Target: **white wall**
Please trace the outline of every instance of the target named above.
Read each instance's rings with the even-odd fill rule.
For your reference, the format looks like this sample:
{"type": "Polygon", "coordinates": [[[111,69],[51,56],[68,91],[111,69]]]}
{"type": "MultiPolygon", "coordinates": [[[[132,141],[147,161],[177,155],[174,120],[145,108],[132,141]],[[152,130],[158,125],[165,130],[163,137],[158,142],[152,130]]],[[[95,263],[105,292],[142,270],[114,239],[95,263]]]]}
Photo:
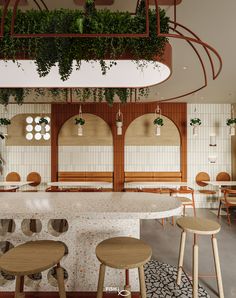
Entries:
{"type": "MultiPolygon", "coordinates": [[[[215,180],[218,173],[224,171],[231,174],[231,138],[228,132],[228,128],[225,121],[230,117],[231,105],[229,104],[188,104],[187,108],[188,126],[187,139],[188,143],[187,147],[188,181],[191,182],[194,189],[203,189],[195,183],[195,178],[198,172],[204,171],[210,175],[210,179],[215,180]],[[199,128],[199,136],[193,136],[192,129],[193,129],[190,125],[190,119],[197,117],[202,120],[202,124],[199,128]],[[216,147],[209,146],[211,133],[216,133],[216,147]],[[215,164],[210,164],[208,161],[208,155],[216,155],[217,159],[215,164]],[[196,107],[196,113],[194,111],[196,107]]],[[[217,199],[212,196],[208,196],[200,194],[196,194],[196,206],[203,207],[218,206],[217,199]],[[211,203],[212,200],[217,202],[215,204],[211,203]]],[[[211,187],[207,186],[206,189],[214,189],[211,187]]]]}
{"type": "MultiPolygon", "coordinates": [[[[231,174],[231,141],[226,124],[226,119],[230,117],[231,104],[188,104],[188,180],[196,190],[201,188],[195,184],[195,177],[198,172],[204,171],[208,173],[213,181],[219,171],[225,171],[231,174]],[[199,130],[199,134],[196,138],[192,134],[192,128],[189,124],[190,118],[196,116],[202,119],[202,124],[199,130]],[[209,147],[210,138],[209,137],[210,133],[216,133],[216,147],[209,147]],[[208,160],[208,156],[213,154],[217,156],[216,164],[209,164],[208,160]],[[193,113],[196,107],[197,112],[193,113]]],[[[8,172],[15,171],[21,175],[21,179],[25,180],[28,173],[34,171],[39,172],[42,177],[43,182],[50,181],[51,154],[49,146],[5,146],[4,141],[0,141],[0,153],[6,163],[1,178],[2,181],[8,172]]],[[[74,147],[65,146],[59,148],[59,171],[113,171],[113,150],[111,146],[99,146],[97,149],[95,146],[78,148],[74,147]]],[[[165,160],[166,151],[161,147],[160,151],[148,145],[141,159],[138,149],[130,146],[125,148],[125,154],[130,160],[129,164],[125,168],[126,171],[146,171],[145,165],[149,161],[155,171],[166,170],[178,170],[179,161],[176,150],[172,148],[172,160],[165,160]],[[150,151],[154,150],[158,153],[156,159],[150,158],[150,151]],[[163,158],[159,159],[160,155],[163,158]]],[[[10,118],[19,113],[40,113],[43,107],[46,113],[50,113],[50,105],[30,105],[24,104],[21,106],[13,105],[9,105],[8,109],[10,118]]],[[[209,196],[196,194],[196,202],[198,207],[211,206],[217,206],[217,204],[211,204],[212,196],[209,196]]],[[[1,105],[0,109],[1,117],[3,117],[4,108],[1,105]]]]}
{"type": "MultiPolygon", "coordinates": [[[[50,146],[5,146],[5,141],[1,139],[0,144],[0,152],[1,156],[5,162],[5,164],[3,168],[3,172],[0,178],[3,181],[8,173],[13,171],[19,173],[21,177],[21,180],[25,181],[28,173],[35,171],[41,174],[42,182],[46,182],[51,180],[51,155],[50,146]]],[[[17,114],[22,113],[29,113],[29,115],[33,113],[39,114],[43,111],[46,113],[51,113],[51,105],[36,105],[24,104],[20,106],[13,104],[8,105],[8,115],[7,117],[11,118],[17,114]]],[[[0,117],[6,117],[3,106],[0,106],[0,117]]],[[[45,188],[45,185],[42,185],[42,188],[45,188]]]]}

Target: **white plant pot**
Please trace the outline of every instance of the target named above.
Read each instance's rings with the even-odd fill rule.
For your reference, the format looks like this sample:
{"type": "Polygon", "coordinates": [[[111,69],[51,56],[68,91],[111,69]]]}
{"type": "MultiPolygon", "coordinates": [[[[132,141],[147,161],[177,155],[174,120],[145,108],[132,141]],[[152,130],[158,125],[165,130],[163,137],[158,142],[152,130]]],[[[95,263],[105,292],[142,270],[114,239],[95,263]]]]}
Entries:
{"type": "Polygon", "coordinates": [[[197,136],[198,134],[198,129],[199,125],[194,125],[193,128],[193,136],[197,136]]]}
{"type": "Polygon", "coordinates": [[[235,125],[230,125],[229,134],[231,136],[235,136],[235,125]]]}
{"type": "Polygon", "coordinates": [[[161,134],[161,126],[157,125],[156,126],[156,136],[160,136],[161,134]]]}
{"type": "Polygon", "coordinates": [[[80,124],[78,124],[78,136],[83,136],[83,126],[80,124]]]}
{"type": "Polygon", "coordinates": [[[121,121],[117,121],[116,123],[117,129],[117,135],[122,135],[122,129],[123,123],[121,121]]]}

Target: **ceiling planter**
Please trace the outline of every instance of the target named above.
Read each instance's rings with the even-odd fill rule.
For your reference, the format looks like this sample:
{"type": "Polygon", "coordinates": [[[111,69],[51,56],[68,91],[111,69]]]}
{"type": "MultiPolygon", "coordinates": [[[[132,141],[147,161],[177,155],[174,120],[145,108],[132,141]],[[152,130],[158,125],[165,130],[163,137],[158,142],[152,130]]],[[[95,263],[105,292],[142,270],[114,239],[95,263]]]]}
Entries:
{"type": "Polygon", "coordinates": [[[162,58],[155,56],[152,61],[142,61],[146,64],[143,69],[137,69],[137,65],[131,58],[129,59],[125,58],[117,60],[104,60],[107,65],[114,62],[117,64],[106,71],[106,75],[101,72],[100,61],[96,60],[91,60],[88,62],[82,59],[79,71],[77,69],[77,65],[76,61],[73,61],[71,74],[67,80],[63,81],[60,76],[58,63],[52,67],[49,74],[44,77],[40,77],[37,70],[37,66],[34,60],[18,60],[20,67],[14,62],[10,60],[6,61],[0,61],[0,69],[4,69],[4,73],[0,72],[0,87],[11,88],[11,87],[20,88],[38,88],[42,87],[55,88],[59,87],[64,88],[82,87],[95,88],[103,88],[107,87],[120,88],[140,88],[158,84],[168,79],[171,74],[171,46],[167,44],[162,58]],[[14,75],[14,80],[11,79],[14,75]]]}
{"type": "MultiPolygon", "coordinates": [[[[149,1],[140,1],[134,16],[127,12],[114,12],[107,10],[96,10],[93,1],[86,1],[85,12],[81,10],[68,10],[64,9],[52,11],[43,10],[39,11],[31,10],[21,11],[18,6],[20,2],[16,0],[14,5],[13,12],[9,11],[4,15],[4,34],[0,42],[0,56],[4,61],[0,61],[0,69],[4,68],[4,75],[0,75],[0,87],[10,88],[15,87],[27,87],[37,88],[41,87],[64,88],[82,87],[95,88],[139,88],[158,84],[168,79],[171,74],[172,58],[171,47],[168,43],[168,39],[156,36],[156,29],[157,23],[155,10],[149,10],[149,1]],[[11,79],[14,72],[14,81],[11,79]],[[16,59],[18,64],[14,63],[16,59]]],[[[164,33],[169,33],[169,18],[165,15],[165,11],[160,9],[161,20],[159,29],[164,33]]]]}

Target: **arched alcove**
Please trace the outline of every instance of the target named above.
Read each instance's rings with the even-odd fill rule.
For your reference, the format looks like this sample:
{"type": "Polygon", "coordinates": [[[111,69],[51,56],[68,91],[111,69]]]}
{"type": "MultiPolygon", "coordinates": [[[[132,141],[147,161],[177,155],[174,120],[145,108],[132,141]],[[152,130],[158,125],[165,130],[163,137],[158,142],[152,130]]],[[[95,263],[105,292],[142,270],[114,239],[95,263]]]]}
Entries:
{"type": "Polygon", "coordinates": [[[156,128],[153,122],[155,118],[155,113],[149,113],[141,116],[132,121],[128,127],[125,136],[125,172],[181,172],[181,139],[178,128],[176,126],[170,119],[162,115],[164,124],[161,128],[161,133],[158,137],[156,134],[156,128]]]}
{"type": "Polygon", "coordinates": [[[68,119],[62,126],[58,136],[59,162],[59,172],[113,172],[113,141],[111,129],[107,123],[101,118],[93,114],[86,113],[82,115],[86,123],[83,126],[83,135],[78,137],[78,127],[75,123],[75,118],[79,118],[79,114],[68,119]]]}

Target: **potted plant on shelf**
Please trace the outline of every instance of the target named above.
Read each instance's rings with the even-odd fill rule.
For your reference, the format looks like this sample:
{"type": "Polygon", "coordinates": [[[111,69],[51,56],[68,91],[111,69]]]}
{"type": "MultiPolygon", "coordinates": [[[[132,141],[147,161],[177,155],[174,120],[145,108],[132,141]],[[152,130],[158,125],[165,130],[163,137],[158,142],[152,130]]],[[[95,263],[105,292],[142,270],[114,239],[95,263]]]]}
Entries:
{"type": "Polygon", "coordinates": [[[198,135],[198,128],[201,124],[201,122],[200,118],[193,118],[191,119],[190,120],[190,125],[193,126],[193,135],[196,136],[198,135]]]}
{"type": "Polygon", "coordinates": [[[78,125],[78,136],[83,136],[83,125],[85,124],[85,120],[81,117],[79,118],[75,118],[75,124],[78,125]]]}
{"type": "Polygon", "coordinates": [[[41,133],[42,135],[46,134],[46,124],[47,126],[49,122],[47,118],[45,117],[41,117],[38,123],[40,126],[41,124],[41,133]]]}
{"type": "Polygon", "coordinates": [[[0,137],[2,140],[6,138],[7,136],[7,126],[11,124],[11,120],[7,118],[0,118],[0,125],[1,129],[0,133],[0,137]]]}
{"type": "Polygon", "coordinates": [[[164,124],[163,117],[162,119],[159,115],[153,122],[155,126],[156,124],[156,136],[160,136],[161,132],[161,126],[165,125],[164,124]]]}
{"type": "Polygon", "coordinates": [[[227,126],[231,127],[230,128],[229,133],[230,136],[234,136],[235,134],[235,130],[236,118],[229,118],[229,120],[228,118],[226,122],[227,126]]]}

